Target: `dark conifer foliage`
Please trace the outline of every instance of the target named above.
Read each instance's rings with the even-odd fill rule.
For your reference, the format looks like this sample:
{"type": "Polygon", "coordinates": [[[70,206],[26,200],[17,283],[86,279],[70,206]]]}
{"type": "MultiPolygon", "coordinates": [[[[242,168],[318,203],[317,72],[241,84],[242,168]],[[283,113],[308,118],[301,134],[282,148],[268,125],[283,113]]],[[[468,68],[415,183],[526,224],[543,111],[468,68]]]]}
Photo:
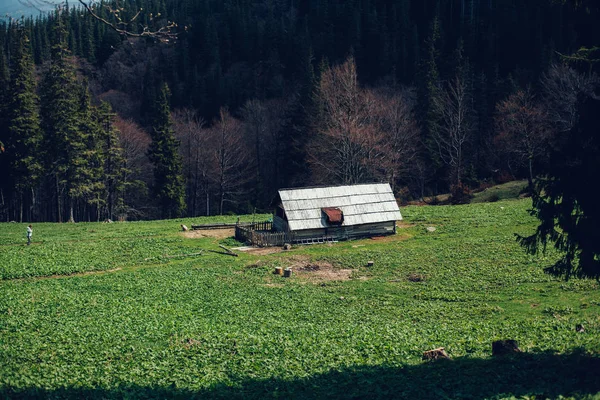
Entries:
{"type": "Polygon", "coordinates": [[[107,102],[102,102],[99,107],[95,110],[96,114],[94,118],[99,126],[97,141],[95,147],[99,154],[98,158],[100,173],[99,188],[101,189],[98,206],[104,206],[106,218],[112,220],[117,216],[120,218],[126,214],[125,191],[127,186],[126,177],[130,171],[127,167],[123,149],[119,142],[119,132],[114,126],[113,122],[116,115],[110,106],[107,102]]]}
{"type": "Polygon", "coordinates": [[[19,23],[12,26],[11,75],[6,94],[6,133],[5,156],[7,158],[9,182],[14,189],[12,196],[13,203],[18,213],[14,218],[22,222],[24,217],[28,220],[32,219],[32,212],[36,202],[36,196],[35,191],[40,180],[42,171],[42,160],[38,157],[42,138],[38,110],[38,99],[36,93],[36,83],[34,77],[33,62],[29,37],[25,27],[19,23]],[[28,215],[23,216],[26,210],[28,215]]]}
{"type": "Polygon", "coordinates": [[[182,172],[182,164],[181,157],[178,152],[179,141],[175,139],[172,128],[169,103],[170,91],[165,83],[158,96],[155,106],[151,132],[152,141],[148,153],[149,158],[153,166],[154,175],[153,192],[159,205],[161,218],[172,218],[182,216],[185,210],[185,184],[182,172]]]}
{"type": "MultiPolygon", "coordinates": [[[[412,120],[404,122],[418,130],[412,138],[410,165],[393,166],[394,187],[411,199],[449,191],[452,185],[467,191],[483,183],[528,177],[528,169],[515,161],[515,146],[498,146],[497,105],[530,87],[536,107],[543,109],[548,101],[540,89],[540,78],[552,64],[568,57],[589,74],[595,67],[600,40],[600,8],[590,1],[539,0],[518,2],[510,0],[310,0],[121,0],[117,17],[114,2],[95,2],[93,13],[113,24],[136,20],[118,25],[132,33],[157,30],[174,21],[177,40],[164,41],[120,35],[71,1],[57,13],[18,22],[26,34],[40,84],[43,154],[42,182],[34,189],[39,207],[23,218],[51,220],[85,219],[147,218],[181,213],[179,196],[185,196],[188,216],[254,209],[267,210],[277,188],[315,184],[316,178],[308,163],[314,156],[310,148],[323,122],[315,96],[322,80],[321,73],[351,58],[355,60],[359,93],[376,93],[374,98],[400,101],[394,107],[377,104],[369,123],[381,132],[398,118],[383,113],[400,110],[412,120]],[[218,167],[209,153],[214,150],[214,125],[219,122],[223,108],[242,133],[240,151],[251,174],[229,173],[245,177],[229,195],[219,188],[218,167]],[[166,110],[187,110],[208,123],[193,141],[206,144],[201,156],[183,151],[174,140],[164,148],[156,144],[148,153],[147,134],[184,137],[168,126],[166,110]],[[467,127],[461,124],[464,139],[458,160],[441,145],[452,128],[447,110],[459,88],[464,94],[467,127]],[[151,164],[139,154],[163,155],[160,165],[167,166],[160,180],[173,173],[173,189],[154,181],[151,164]],[[185,194],[181,195],[178,153],[186,155],[185,194]],[[162,103],[163,82],[171,89],[170,106],[156,113],[156,103],[162,103]],[[155,182],[157,204],[152,202],[143,190],[155,182]],[[123,166],[137,166],[119,171],[121,149],[123,166]],[[97,105],[104,99],[113,111],[97,105]],[[117,133],[112,122],[127,129],[117,133]],[[57,42],[57,25],[63,30],[57,42]],[[165,118],[161,124],[155,120],[160,114],[165,118]],[[89,89],[80,89],[87,78],[89,89]]],[[[13,74],[15,21],[0,23],[0,88],[7,88],[13,74]]],[[[0,181],[0,216],[3,220],[19,218],[16,183],[0,181]]],[[[1,90],[0,97],[0,142],[7,149],[7,90],[1,90]]],[[[363,179],[384,179],[383,162],[363,179]]],[[[546,153],[533,171],[540,175],[548,170],[546,153]]],[[[0,168],[9,168],[8,156],[0,151],[0,168]]],[[[33,203],[26,198],[24,211],[33,203]]]]}
{"type": "Polygon", "coordinates": [[[42,125],[45,136],[44,150],[47,175],[47,186],[53,188],[51,198],[46,199],[46,204],[54,204],[56,212],[52,214],[58,222],[64,221],[67,212],[69,221],[74,221],[74,213],[76,202],[80,201],[89,191],[87,184],[87,133],[82,128],[82,123],[86,123],[87,114],[80,118],[80,113],[84,107],[79,104],[81,100],[78,96],[78,89],[73,62],[68,49],[67,14],[58,10],[53,18],[51,59],[44,70],[41,85],[41,109],[42,125]]]}
{"type": "MultiPolygon", "coordinates": [[[[0,170],[7,171],[8,167],[4,144],[7,140],[7,129],[8,123],[7,112],[8,94],[9,74],[8,61],[6,57],[6,53],[4,48],[5,38],[5,26],[0,23],[0,170]]],[[[9,189],[10,186],[6,180],[0,180],[0,218],[4,219],[2,214],[6,211],[5,205],[6,206],[4,197],[9,189]]]]}

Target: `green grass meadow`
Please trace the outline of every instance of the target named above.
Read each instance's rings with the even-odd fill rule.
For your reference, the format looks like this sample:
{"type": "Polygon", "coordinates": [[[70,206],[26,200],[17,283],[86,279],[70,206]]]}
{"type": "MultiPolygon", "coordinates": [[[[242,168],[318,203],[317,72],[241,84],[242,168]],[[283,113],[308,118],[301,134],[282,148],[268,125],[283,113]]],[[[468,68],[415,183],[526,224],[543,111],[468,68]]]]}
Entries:
{"type": "Polygon", "coordinates": [[[41,398],[143,399],[147,398],[294,399],[459,399],[508,398],[531,399],[562,398],[600,399],[600,293],[597,281],[557,280],[543,271],[556,260],[557,254],[529,256],[515,242],[515,233],[532,234],[537,223],[527,212],[532,202],[526,199],[455,206],[414,206],[401,209],[404,219],[395,237],[299,247],[286,252],[259,255],[242,253],[237,258],[206,251],[202,256],[182,256],[202,250],[220,250],[219,245],[235,246],[233,239],[187,238],[180,231],[180,224],[236,221],[234,217],[120,223],[34,224],[33,245],[25,246],[25,224],[0,223],[0,399],[41,398]],[[350,270],[349,279],[337,280],[295,271],[290,279],[272,274],[275,266],[332,265],[333,271],[350,270]],[[491,342],[500,339],[516,339],[523,353],[505,357],[491,356],[491,342]],[[444,346],[452,360],[422,361],[424,351],[444,346]],[[583,324],[585,332],[576,332],[576,324],[583,324]]]}

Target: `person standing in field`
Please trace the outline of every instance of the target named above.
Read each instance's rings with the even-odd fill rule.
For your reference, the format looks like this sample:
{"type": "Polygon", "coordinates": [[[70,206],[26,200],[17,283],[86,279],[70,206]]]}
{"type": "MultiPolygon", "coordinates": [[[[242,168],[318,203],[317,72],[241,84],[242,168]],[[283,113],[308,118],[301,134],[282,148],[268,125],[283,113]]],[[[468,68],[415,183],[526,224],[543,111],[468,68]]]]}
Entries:
{"type": "Polygon", "coordinates": [[[32,230],[32,225],[29,225],[27,228],[27,241],[28,239],[27,245],[29,246],[31,244],[32,230]]]}

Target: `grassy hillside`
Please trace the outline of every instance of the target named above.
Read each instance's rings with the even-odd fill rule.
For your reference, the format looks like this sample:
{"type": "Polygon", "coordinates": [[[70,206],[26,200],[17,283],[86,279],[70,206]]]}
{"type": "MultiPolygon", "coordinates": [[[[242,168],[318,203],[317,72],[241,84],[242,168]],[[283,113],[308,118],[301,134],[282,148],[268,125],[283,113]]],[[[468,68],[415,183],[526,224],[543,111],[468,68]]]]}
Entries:
{"type": "Polygon", "coordinates": [[[180,223],[192,224],[189,220],[116,224],[34,225],[34,245],[23,246],[24,225],[0,224],[0,396],[14,398],[301,398],[555,398],[561,396],[586,399],[600,392],[600,294],[597,282],[574,280],[562,283],[542,272],[557,255],[527,256],[514,241],[514,233],[532,233],[536,222],[527,214],[529,199],[457,206],[406,207],[396,236],[298,248],[285,252],[242,253],[238,258],[212,253],[190,257],[169,257],[217,248],[222,239],[207,237],[189,238],[178,232],[180,223]],[[490,355],[492,340],[516,339],[524,353],[515,357],[495,358],[490,355]],[[423,352],[443,345],[453,361],[427,362],[420,360],[423,352]],[[274,266],[293,267],[293,276],[288,279],[272,274],[274,266]],[[576,324],[584,325],[584,333],[575,332],[576,324]],[[74,276],[48,276],[76,272],[74,276]]]}
{"type": "Polygon", "coordinates": [[[523,181],[513,181],[498,185],[493,186],[472,194],[473,198],[471,199],[471,203],[490,202],[499,201],[497,200],[516,199],[527,187],[527,181],[521,180],[523,181]]]}

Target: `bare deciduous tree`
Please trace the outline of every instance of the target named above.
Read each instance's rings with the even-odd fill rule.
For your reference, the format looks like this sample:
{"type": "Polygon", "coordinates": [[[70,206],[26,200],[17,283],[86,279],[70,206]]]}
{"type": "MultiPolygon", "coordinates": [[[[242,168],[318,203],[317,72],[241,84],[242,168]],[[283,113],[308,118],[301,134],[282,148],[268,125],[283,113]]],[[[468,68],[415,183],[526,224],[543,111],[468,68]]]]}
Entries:
{"type": "Polygon", "coordinates": [[[446,86],[441,92],[439,97],[434,99],[435,106],[441,117],[441,125],[434,135],[442,161],[452,169],[452,180],[454,184],[460,184],[462,181],[462,176],[464,165],[464,155],[465,147],[474,129],[473,122],[473,109],[472,100],[466,80],[458,73],[446,86]]]}
{"type": "Polygon", "coordinates": [[[549,119],[558,133],[570,131],[579,119],[578,115],[577,100],[578,96],[582,93],[592,93],[594,89],[600,82],[598,76],[592,73],[586,74],[579,72],[565,64],[553,64],[546,73],[544,73],[541,80],[543,95],[543,100],[548,112],[549,119]]]}
{"type": "Polygon", "coordinates": [[[309,147],[308,157],[313,169],[316,181],[322,182],[338,182],[346,184],[355,184],[369,179],[368,160],[377,157],[374,153],[378,151],[376,128],[371,122],[376,98],[359,87],[357,77],[356,66],[353,59],[349,58],[345,63],[323,72],[318,90],[318,98],[320,113],[316,121],[316,129],[318,134],[309,147]]]}
{"type": "MultiPolygon", "coordinates": [[[[136,123],[132,120],[124,120],[118,117],[114,121],[115,127],[119,133],[119,141],[122,149],[126,165],[123,167],[127,174],[124,178],[124,184],[125,192],[122,196],[125,204],[142,204],[145,200],[148,182],[152,181],[151,168],[146,152],[151,142],[149,134],[145,131],[136,123]]],[[[124,219],[143,216],[144,210],[140,209],[129,208],[123,211],[120,218],[124,219]]]]}
{"type": "Polygon", "coordinates": [[[241,122],[231,116],[227,110],[222,108],[219,113],[219,117],[209,130],[209,140],[212,144],[213,178],[217,191],[219,203],[219,213],[223,215],[225,203],[236,203],[243,191],[245,186],[248,182],[251,171],[248,167],[247,146],[243,134],[244,128],[241,122]]]}
{"type": "Polygon", "coordinates": [[[197,214],[201,191],[207,200],[205,201],[206,211],[206,216],[210,214],[208,197],[209,195],[210,152],[207,133],[204,129],[205,121],[193,111],[189,109],[176,110],[173,114],[174,131],[176,138],[181,142],[180,153],[183,159],[183,172],[186,179],[187,208],[190,216],[196,216],[197,214]]]}
{"type": "Polygon", "coordinates": [[[534,190],[533,182],[534,176],[533,167],[535,162],[545,151],[545,145],[548,134],[547,121],[548,117],[543,107],[537,103],[531,89],[519,90],[497,106],[496,124],[497,134],[495,142],[507,152],[516,156],[519,163],[526,163],[528,167],[528,180],[530,191],[534,190]]]}
{"type": "Polygon", "coordinates": [[[394,191],[398,180],[406,175],[408,171],[413,169],[416,160],[418,139],[420,132],[413,113],[414,101],[414,96],[411,90],[403,90],[399,92],[386,94],[382,93],[377,94],[377,105],[374,110],[374,118],[380,137],[379,142],[382,158],[379,163],[383,170],[394,191]]]}
{"type": "MultiPolygon", "coordinates": [[[[177,24],[172,21],[162,21],[156,29],[150,29],[147,25],[138,24],[139,31],[130,29],[132,25],[137,24],[137,20],[143,10],[141,9],[135,10],[135,14],[132,17],[125,20],[123,16],[126,10],[120,1],[106,2],[102,2],[98,0],[77,0],[93,18],[106,25],[122,36],[131,37],[147,37],[165,43],[173,42],[177,37],[177,33],[173,31],[177,28],[177,24]],[[104,7],[114,21],[103,18],[98,12],[98,7],[104,7]]],[[[150,20],[161,17],[160,14],[153,16],[151,13],[150,20]]]]}

